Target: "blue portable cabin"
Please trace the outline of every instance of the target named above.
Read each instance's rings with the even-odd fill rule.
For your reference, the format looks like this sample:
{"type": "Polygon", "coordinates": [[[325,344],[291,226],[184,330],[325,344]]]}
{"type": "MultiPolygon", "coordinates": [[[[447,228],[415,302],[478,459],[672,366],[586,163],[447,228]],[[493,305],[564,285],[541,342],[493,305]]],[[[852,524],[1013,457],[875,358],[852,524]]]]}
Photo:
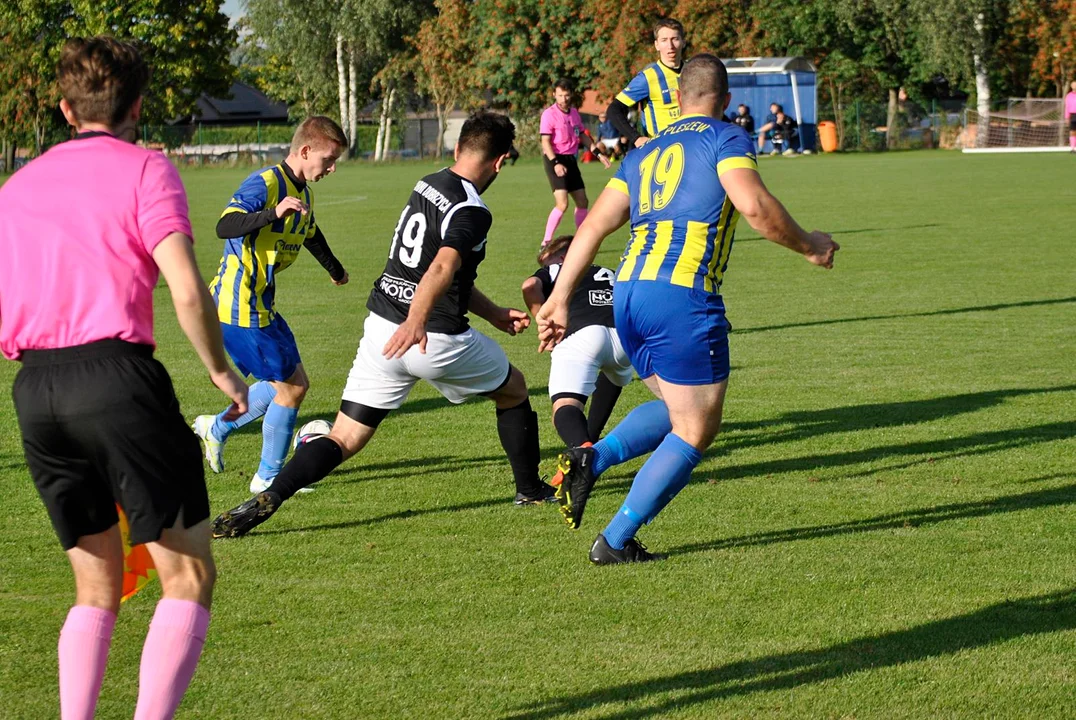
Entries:
{"type": "MultiPolygon", "coordinates": [[[[740,58],[723,60],[729,75],[729,83],[732,99],[727,113],[731,117],[735,115],[737,106],[742,103],[748,106],[755,121],[756,130],[763,125],[771,103],[775,102],[782,106],[786,114],[791,115],[798,123],[801,149],[816,150],[817,102],[816,68],[804,57],[782,57],[778,58],[740,58]]],[[[767,152],[773,148],[768,140],[763,150],[767,152]]]]}

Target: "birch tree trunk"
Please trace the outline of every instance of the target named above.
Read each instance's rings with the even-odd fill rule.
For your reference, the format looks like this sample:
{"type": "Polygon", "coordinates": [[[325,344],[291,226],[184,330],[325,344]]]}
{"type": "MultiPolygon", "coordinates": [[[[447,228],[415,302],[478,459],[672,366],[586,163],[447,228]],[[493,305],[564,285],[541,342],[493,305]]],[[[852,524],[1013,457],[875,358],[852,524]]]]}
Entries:
{"type": "Polygon", "coordinates": [[[338,75],[338,96],[341,127],[345,128],[350,126],[348,111],[349,107],[348,102],[348,84],[347,65],[345,55],[345,42],[342,34],[338,32],[336,42],[336,60],[338,75]]]}
{"type": "Polygon", "coordinates": [[[386,92],[382,99],[381,107],[379,116],[378,129],[375,140],[374,155],[374,161],[377,162],[383,160],[382,149],[383,138],[385,133],[385,125],[387,117],[388,99],[388,95],[386,92]]]}
{"type": "Polygon", "coordinates": [[[973,61],[976,83],[977,107],[979,120],[976,136],[976,147],[987,147],[989,136],[989,116],[991,100],[988,71],[984,50],[986,46],[984,31],[983,15],[979,12],[976,16],[974,25],[976,33],[975,44],[976,51],[973,55],[973,61]]]}
{"type": "Polygon", "coordinates": [[[898,107],[898,88],[889,88],[889,94],[887,116],[886,144],[888,150],[896,147],[899,134],[899,130],[897,121],[898,107]]]}
{"type": "Polygon", "coordinates": [[[395,87],[391,87],[386,105],[387,109],[386,114],[384,140],[383,138],[384,145],[382,153],[382,160],[388,159],[391,143],[392,113],[396,92],[395,87]]]}
{"type": "Polygon", "coordinates": [[[438,158],[443,160],[444,154],[444,136],[446,129],[448,108],[442,104],[437,104],[436,108],[438,128],[437,137],[437,142],[438,158]]]}
{"type": "Polygon", "coordinates": [[[346,130],[350,144],[350,154],[357,154],[358,150],[357,128],[358,122],[357,118],[358,102],[357,84],[358,78],[358,62],[354,48],[349,50],[349,62],[348,115],[348,123],[343,126],[346,130]]]}

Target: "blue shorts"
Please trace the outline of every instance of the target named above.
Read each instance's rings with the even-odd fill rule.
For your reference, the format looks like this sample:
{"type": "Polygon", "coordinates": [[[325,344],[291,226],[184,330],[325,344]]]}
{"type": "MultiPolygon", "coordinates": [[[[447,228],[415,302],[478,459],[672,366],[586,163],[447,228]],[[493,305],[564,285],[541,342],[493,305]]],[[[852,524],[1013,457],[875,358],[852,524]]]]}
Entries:
{"type": "Polygon", "coordinates": [[[655,374],[663,380],[679,385],[700,385],[713,384],[726,380],[730,372],[728,341],[729,324],[726,319],[723,299],[718,295],[656,281],[615,282],[614,289],[614,309],[616,328],[622,344],[639,376],[643,379],[655,374]]]}
{"type": "Polygon", "coordinates": [[[282,316],[276,315],[268,326],[261,328],[246,328],[228,324],[221,325],[225,349],[242,375],[248,375],[263,381],[284,381],[292,376],[301,360],[294,336],[282,316]]]}

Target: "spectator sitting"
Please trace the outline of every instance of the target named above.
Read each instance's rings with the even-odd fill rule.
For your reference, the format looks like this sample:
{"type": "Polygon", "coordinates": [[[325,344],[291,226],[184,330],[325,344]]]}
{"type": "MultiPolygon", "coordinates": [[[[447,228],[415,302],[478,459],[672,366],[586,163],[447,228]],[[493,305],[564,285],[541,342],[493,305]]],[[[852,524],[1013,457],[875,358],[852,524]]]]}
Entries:
{"type": "Polygon", "coordinates": [[[755,121],[750,113],[750,108],[744,104],[740,104],[737,110],[737,114],[731,121],[742,128],[750,135],[754,134],[755,121]]]}
{"type": "Polygon", "coordinates": [[[597,134],[597,138],[599,145],[605,148],[607,154],[615,158],[619,158],[622,153],[621,143],[622,139],[612,122],[608,120],[605,112],[598,113],[599,124],[597,134]]]}
{"type": "Polygon", "coordinates": [[[776,126],[777,118],[777,114],[783,112],[782,106],[776,103],[770,103],[770,112],[766,117],[765,122],[758,130],[758,149],[761,154],[767,139],[772,139],[772,132],[776,126]]]}
{"type": "Polygon", "coordinates": [[[775,155],[779,153],[786,155],[793,155],[798,153],[798,131],[796,121],[782,111],[778,111],[772,133],[772,141],[774,149],[770,155],[775,155]]]}

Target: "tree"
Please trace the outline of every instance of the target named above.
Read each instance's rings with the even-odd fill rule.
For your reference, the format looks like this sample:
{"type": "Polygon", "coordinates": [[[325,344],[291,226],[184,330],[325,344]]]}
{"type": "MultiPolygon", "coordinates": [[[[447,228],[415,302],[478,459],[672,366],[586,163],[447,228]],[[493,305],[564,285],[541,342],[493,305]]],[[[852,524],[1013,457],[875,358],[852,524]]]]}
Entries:
{"type": "Polygon", "coordinates": [[[471,8],[477,28],[475,37],[482,38],[484,45],[476,60],[495,101],[508,104],[514,112],[531,115],[550,103],[553,85],[560,76],[574,80],[579,91],[595,86],[598,80],[598,62],[605,44],[600,38],[593,4],[588,0],[477,0],[471,8]]]}
{"type": "Polygon", "coordinates": [[[463,0],[436,0],[437,15],[423,21],[415,35],[407,39],[414,52],[407,60],[415,77],[418,91],[426,96],[435,106],[438,124],[437,144],[439,157],[443,156],[447,114],[460,105],[469,108],[477,104],[479,84],[470,65],[473,54],[470,32],[471,16],[469,4],[463,0]]]}
{"type": "Polygon", "coordinates": [[[6,50],[0,60],[0,115],[0,127],[8,138],[23,137],[32,132],[39,149],[46,127],[54,123],[54,106],[59,94],[55,86],[56,68],[65,38],[105,34],[137,42],[153,70],[143,107],[143,120],[149,123],[168,121],[191,113],[202,92],[219,95],[228,93],[235,70],[228,60],[237,38],[216,0],[11,0],[0,6],[0,45],[6,50]]]}
{"type": "Polygon", "coordinates": [[[246,33],[241,44],[243,67],[253,70],[257,86],[270,97],[287,103],[301,117],[317,114],[332,114],[336,92],[332,71],[335,57],[334,33],[324,31],[326,27],[332,27],[333,3],[317,0],[246,0],[246,13],[241,22],[246,33]]]}

